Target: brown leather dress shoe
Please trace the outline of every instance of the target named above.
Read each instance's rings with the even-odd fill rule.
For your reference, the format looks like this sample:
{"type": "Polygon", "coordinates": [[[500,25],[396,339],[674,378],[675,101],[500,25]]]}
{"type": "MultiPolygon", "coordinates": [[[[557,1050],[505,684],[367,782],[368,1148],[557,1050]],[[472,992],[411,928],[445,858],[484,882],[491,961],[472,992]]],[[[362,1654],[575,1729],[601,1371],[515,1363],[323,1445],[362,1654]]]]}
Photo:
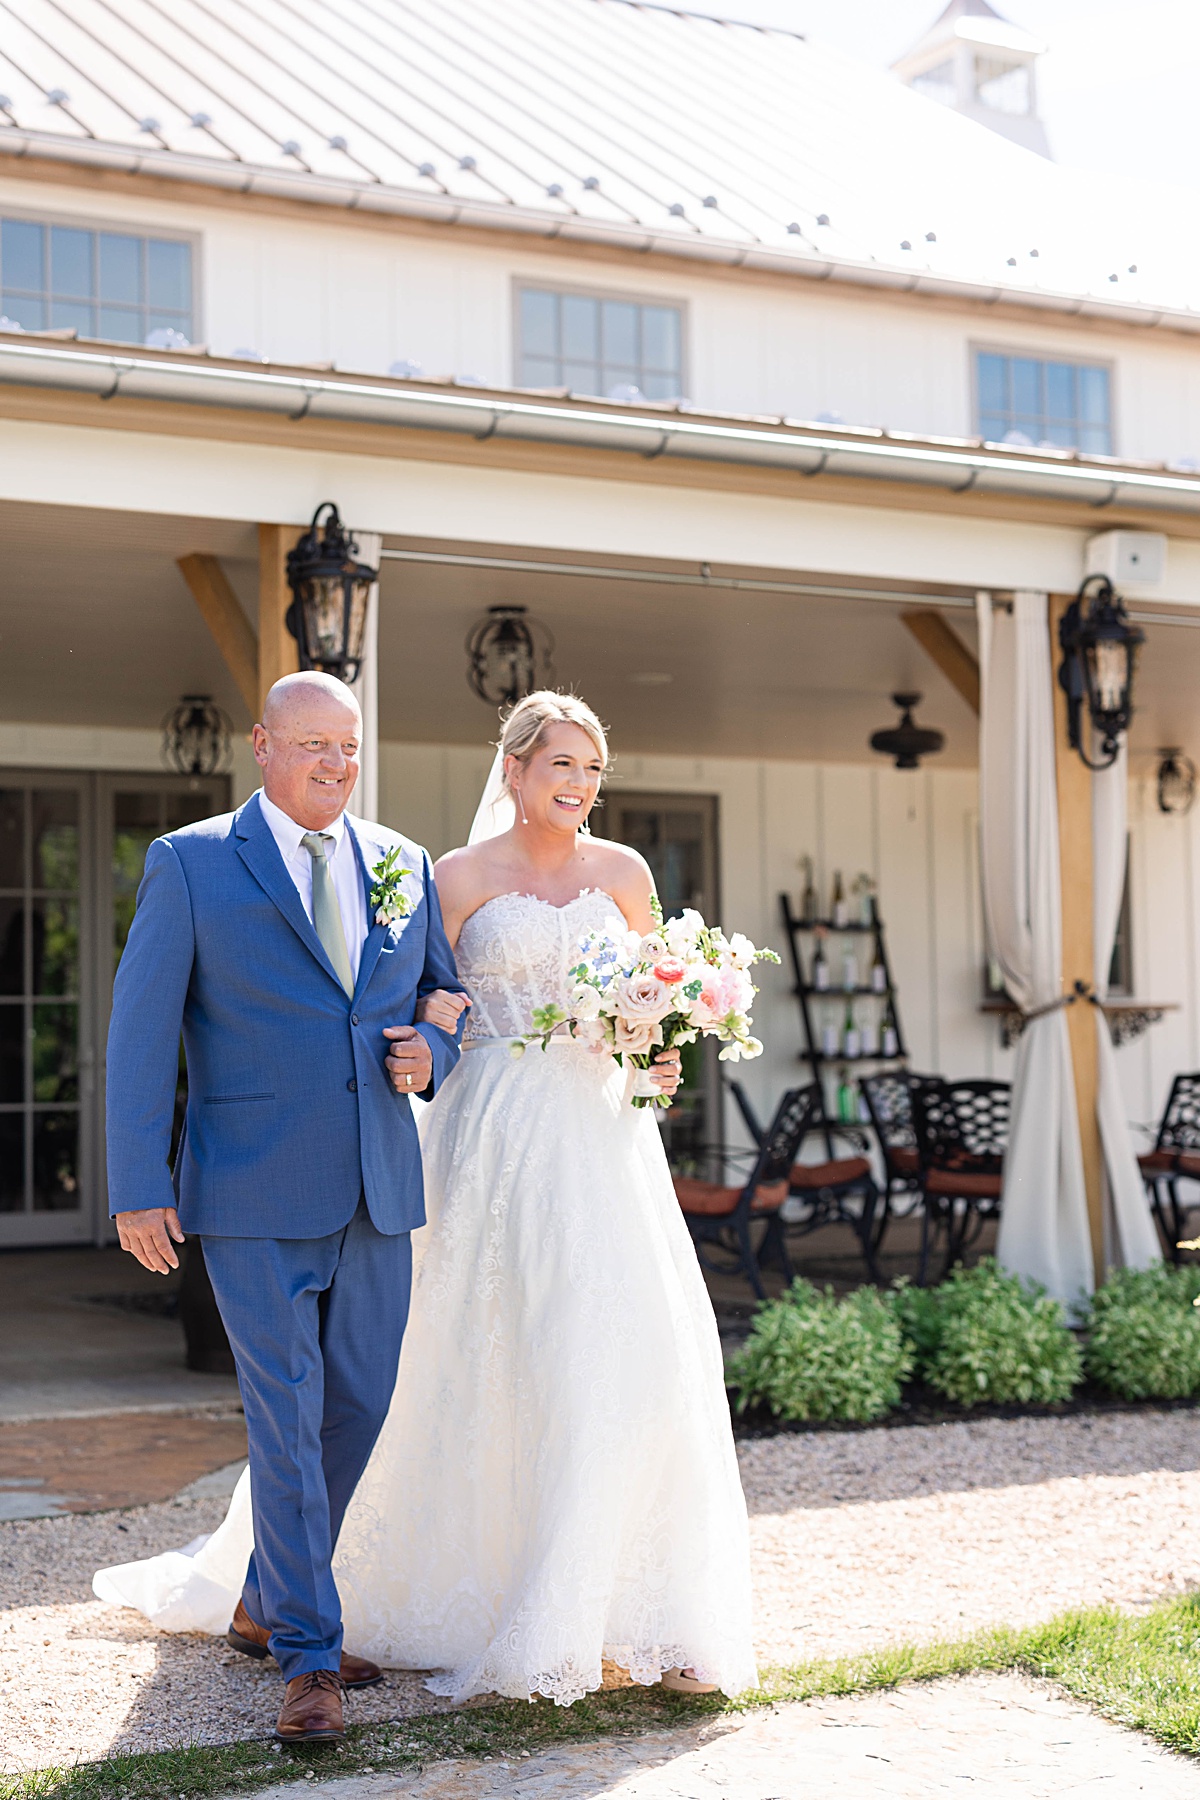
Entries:
{"type": "Polygon", "coordinates": [[[279,1715],[275,1735],[278,1740],[288,1742],[339,1740],[345,1736],[343,1709],[343,1684],[335,1671],[317,1670],[305,1673],[288,1681],[283,1706],[279,1715]]]}
{"type": "MultiPolygon", "coordinates": [[[[232,1622],[227,1633],[227,1640],[231,1647],[246,1655],[261,1660],[269,1657],[269,1632],[252,1619],[239,1598],[232,1622]]],[[[341,1655],[340,1678],[347,1689],[365,1688],[379,1684],[382,1680],[382,1670],[372,1662],[343,1651],[341,1655]]]]}

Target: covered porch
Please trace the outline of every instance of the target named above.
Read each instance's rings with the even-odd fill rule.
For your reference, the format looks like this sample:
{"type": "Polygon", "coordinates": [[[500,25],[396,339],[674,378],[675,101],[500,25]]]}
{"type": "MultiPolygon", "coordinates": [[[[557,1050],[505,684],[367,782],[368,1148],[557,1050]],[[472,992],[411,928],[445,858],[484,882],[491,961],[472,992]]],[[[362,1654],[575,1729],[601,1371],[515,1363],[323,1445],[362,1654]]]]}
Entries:
{"type": "MultiPolygon", "coordinates": [[[[584,693],[610,725],[616,760],[601,827],[632,838],[693,904],[783,951],[780,895],[799,907],[807,858],[823,912],[835,878],[870,877],[884,924],[910,1067],[1004,1078],[1013,1058],[984,1002],[986,954],[979,897],[977,719],[969,700],[977,598],[1029,587],[1064,595],[1077,587],[1097,512],[1070,494],[959,493],[910,481],[727,464],[649,462],[610,440],[602,450],[465,442],[433,430],[393,432],[119,398],[104,412],[95,399],[4,389],[0,438],[10,450],[0,504],[8,577],[0,607],[0,765],[27,835],[21,900],[77,906],[74,995],[35,992],[31,962],[16,993],[36,1042],[12,1107],[23,1137],[0,1213],[0,1242],[102,1241],[107,1234],[99,1108],[108,991],[145,845],[157,831],[245,798],[256,782],[246,737],[264,687],[293,661],[282,560],[319,502],[334,498],[350,528],[380,534],[378,650],[366,677],[378,700],[373,773],[379,816],[440,852],[463,839],[486,774],[498,720],[466,684],[465,635],[490,605],[524,605],[554,634],[554,680],[584,693]],[[210,693],[233,723],[229,771],[206,781],[171,774],[163,758],[160,722],[182,694],[210,693]],[[41,796],[65,793],[77,836],[78,892],[39,893],[32,866],[41,796]],[[945,732],[945,749],[915,771],[899,771],[867,748],[871,732],[895,722],[892,692],[921,692],[920,721],[945,732]],[[32,1147],[45,1109],[61,1112],[74,1157],[47,1183],[32,1147]]],[[[1141,504],[1121,521],[1170,533],[1166,581],[1129,597],[1146,632],[1131,740],[1129,963],[1132,997],[1176,1007],[1119,1058],[1130,1120],[1153,1121],[1175,1071],[1200,1063],[1193,885],[1195,818],[1159,814],[1153,792],[1160,745],[1200,752],[1192,701],[1200,668],[1200,525],[1180,507],[1157,515],[1141,504]]],[[[768,1054],[742,1072],[760,1118],[805,1072],[799,1015],[786,962],[763,973],[756,1020],[768,1054]]],[[[713,1078],[701,1098],[705,1141],[746,1141],[739,1116],[713,1078]]]]}

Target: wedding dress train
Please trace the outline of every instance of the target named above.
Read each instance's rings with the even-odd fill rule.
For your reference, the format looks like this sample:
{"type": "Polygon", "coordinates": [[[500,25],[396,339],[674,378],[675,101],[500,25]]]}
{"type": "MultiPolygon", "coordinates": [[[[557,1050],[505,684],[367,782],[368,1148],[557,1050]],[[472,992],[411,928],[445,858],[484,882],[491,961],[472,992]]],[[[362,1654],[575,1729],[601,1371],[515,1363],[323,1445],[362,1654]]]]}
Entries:
{"type": "MultiPolygon", "coordinates": [[[[414,1239],[417,1257],[412,1306],[392,1409],[344,1524],[334,1562],[349,1647],[388,1666],[434,1670],[430,1688],[458,1700],[486,1692],[571,1702],[601,1684],[601,1658],[613,1659],[644,1684],[681,1665],[733,1694],[754,1684],[747,1520],[729,1424],[716,1322],[675,1197],[653,1113],[629,1107],[623,1072],[610,1059],[567,1041],[511,1054],[536,1005],[562,998],[578,938],[618,911],[609,896],[590,889],[562,908],[516,893],[490,900],[465,923],[456,955],[472,1001],[461,1065],[420,1121],[430,1222],[414,1239]]],[[[251,1541],[249,1488],[245,1476],[224,1523],[207,1543],[96,1576],[100,1597],[138,1606],[165,1629],[224,1630],[239,1592],[251,1541]]]]}

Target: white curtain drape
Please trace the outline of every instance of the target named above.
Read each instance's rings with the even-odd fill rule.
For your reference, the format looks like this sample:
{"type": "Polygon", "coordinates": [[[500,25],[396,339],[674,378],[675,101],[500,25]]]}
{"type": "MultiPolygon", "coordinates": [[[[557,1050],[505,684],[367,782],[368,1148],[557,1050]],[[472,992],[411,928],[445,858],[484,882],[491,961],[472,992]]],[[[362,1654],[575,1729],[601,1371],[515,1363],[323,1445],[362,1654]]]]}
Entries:
{"type": "MultiPolygon", "coordinates": [[[[1138,1165],[1119,1084],[1111,1033],[1103,1013],[1097,1008],[1094,1013],[1098,1047],[1098,1116],[1106,1176],[1106,1262],[1119,1266],[1146,1268],[1162,1258],[1138,1165]]],[[[1105,999],[1124,886],[1127,851],[1127,770],[1125,743],[1112,767],[1092,774],[1094,986],[1098,998],[1105,999]]]]}
{"type": "MultiPolygon", "coordinates": [[[[990,945],[1011,996],[1026,1013],[1051,1004],[1062,995],[1062,923],[1048,594],[1026,591],[1015,594],[1012,610],[993,613],[989,596],[979,597],[981,685],[980,782],[982,887],[990,945]]],[[[1019,1040],[997,1253],[1004,1266],[1041,1283],[1055,1297],[1071,1305],[1093,1289],[1092,1259],[1081,1147],[1065,1008],[1060,1007],[1029,1021],[1019,1040]]]]}

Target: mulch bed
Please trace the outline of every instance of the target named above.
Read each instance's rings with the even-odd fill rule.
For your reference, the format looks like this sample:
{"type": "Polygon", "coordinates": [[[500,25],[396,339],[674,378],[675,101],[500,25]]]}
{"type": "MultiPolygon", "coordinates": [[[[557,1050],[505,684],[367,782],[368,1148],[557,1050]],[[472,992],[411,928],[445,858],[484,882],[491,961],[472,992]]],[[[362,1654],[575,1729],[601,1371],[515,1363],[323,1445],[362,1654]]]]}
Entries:
{"type": "Polygon", "coordinates": [[[851,1421],[783,1421],[762,1404],[739,1414],[732,1390],[729,1397],[735,1439],[748,1441],[788,1434],[819,1432],[847,1433],[990,1419],[1049,1418],[1120,1413],[1155,1413],[1200,1410],[1200,1399],[1150,1399],[1139,1401],[1121,1399],[1090,1383],[1084,1382],[1067,1402],[1050,1405],[1013,1403],[961,1406],[927,1385],[912,1382],[903,1388],[899,1407],[883,1417],[867,1424],[851,1421]]]}

